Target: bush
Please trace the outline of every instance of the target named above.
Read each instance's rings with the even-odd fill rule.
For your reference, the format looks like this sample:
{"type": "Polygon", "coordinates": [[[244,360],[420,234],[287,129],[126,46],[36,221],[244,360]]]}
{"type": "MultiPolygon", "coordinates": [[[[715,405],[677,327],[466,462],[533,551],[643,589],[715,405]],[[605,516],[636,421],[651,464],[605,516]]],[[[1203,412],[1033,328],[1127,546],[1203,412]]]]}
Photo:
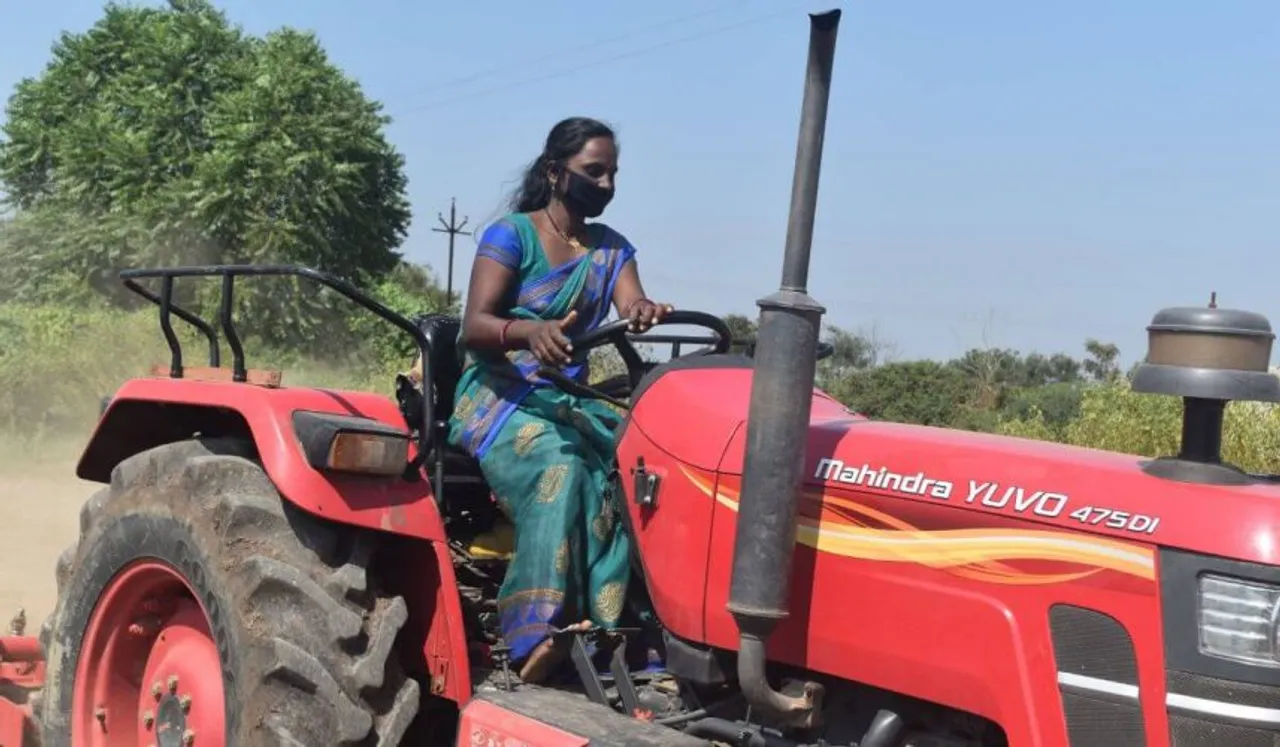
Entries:
{"type": "MultiPolygon", "coordinates": [[[[48,436],[82,432],[96,420],[101,398],[114,392],[126,379],[147,374],[155,364],[167,364],[171,357],[154,311],[127,312],[102,308],[75,309],[64,306],[10,304],[0,304],[0,429],[8,442],[39,443],[48,436]]],[[[285,370],[285,384],[383,392],[390,395],[393,375],[411,364],[390,339],[407,336],[383,323],[368,326],[368,342],[363,348],[317,360],[271,349],[252,337],[243,340],[249,367],[285,370]]],[[[174,328],[181,341],[186,365],[205,365],[207,344],[196,331],[175,319],[174,328]]],[[[226,344],[222,344],[223,357],[230,356],[226,344]]]]}
{"type": "MultiPolygon", "coordinates": [[[[1003,419],[995,430],[1005,435],[1064,442],[1073,445],[1149,457],[1176,455],[1181,438],[1182,402],[1178,397],[1134,393],[1124,379],[1115,382],[1090,386],[1082,391],[1079,415],[1057,431],[1038,409],[1033,409],[1027,417],[1003,419]]],[[[1280,407],[1260,403],[1236,402],[1228,405],[1225,417],[1223,443],[1223,459],[1251,472],[1280,473],[1280,407]]]]}
{"type": "Polygon", "coordinates": [[[93,421],[101,397],[114,391],[125,378],[143,372],[147,366],[169,358],[154,314],[130,313],[97,309],[77,310],[70,307],[0,304],[0,427],[7,433],[35,440],[50,432],[83,426],[93,421]]]}
{"type": "Polygon", "coordinates": [[[857,411],[873,418],[935,426],[957,425],[960,413],[970,400],[972,387],[959,368],[927,360],[890,363],[854,372],[837,381],[828,391],[831,395],[857,411]]]}

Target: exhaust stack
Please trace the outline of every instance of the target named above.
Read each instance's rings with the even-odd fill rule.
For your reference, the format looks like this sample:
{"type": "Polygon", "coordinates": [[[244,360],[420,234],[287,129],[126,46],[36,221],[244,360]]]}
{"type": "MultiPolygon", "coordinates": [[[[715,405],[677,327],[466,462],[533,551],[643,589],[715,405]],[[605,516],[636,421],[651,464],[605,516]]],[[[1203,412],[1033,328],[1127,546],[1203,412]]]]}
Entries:
{"type": "Polygon", "coordinates": [[[792,556],[821,321],[826,309],[806,293],[811,247],[835,45],[841,10],[810,14],[810,43],[780,291],[756,302],[760,308],[754,374],[749,407],[742,495],[738,518],[728,607],[740,631],[738,678],[745,697],[753,707],[793,727],[813,727],[821,709],[822,687],[808,682],[797,695],[776,692],[766,680],[766,641],[780,621],[787,617],[792,556]]]}

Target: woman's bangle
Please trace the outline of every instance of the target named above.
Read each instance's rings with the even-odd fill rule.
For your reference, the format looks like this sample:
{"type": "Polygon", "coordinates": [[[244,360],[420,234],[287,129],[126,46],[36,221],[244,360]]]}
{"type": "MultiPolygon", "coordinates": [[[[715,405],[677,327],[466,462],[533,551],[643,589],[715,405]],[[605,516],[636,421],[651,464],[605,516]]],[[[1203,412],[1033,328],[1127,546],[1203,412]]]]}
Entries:
{"type": "Polygon", "coordinates": [[[500,345],[504,350],[507,346],[507,335],[509,328],[518,320],[512,319],[506,321],[503,325],[500,332],[500,345]]]}

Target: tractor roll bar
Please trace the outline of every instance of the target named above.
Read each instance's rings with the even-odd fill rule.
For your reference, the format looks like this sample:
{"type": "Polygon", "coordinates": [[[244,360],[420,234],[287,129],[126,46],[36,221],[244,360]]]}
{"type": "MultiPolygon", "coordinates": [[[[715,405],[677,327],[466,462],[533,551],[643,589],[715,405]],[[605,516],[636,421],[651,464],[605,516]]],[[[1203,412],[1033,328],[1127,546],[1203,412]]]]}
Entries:
{"type": "MultiPolygon", "coordinates": [[[[173,329],[171,316],[175,316],[197,328],[208,339],[210,367],[219,368],[221,356],[216,332],[210,324],[192,312],[175,304],[172,299],[174,280],[181,277],[222,277],[222,283],[219,307],[219,325],[232,352],[232,381],[241,382],[248,380],[244,351],[233,321],[233,301],[234,279],[239,276],[292,276],[312,281],[327,287],[410,335],[417,345],[423,368],[423,382],[431,382],[431,366],[430,344],[424,332],[406,318],[366,294],[350,283],[335,276],[306,267],[289,265],[211,265],[164,268],[133,269],[121,271],[119,276],[126,287],[159,307],[160,324],[171,353],[170,378],[183,378],[183,356],[180,342],[173,329]],[[161,287],[158,295],[141,285],[137,280],[159,278],[161,287]]],[[[423,426],[419,434],[419,452],[425,455],[431,446],[432,428],[423,426]]],[[[423,396],[423,424],[433,423],[433,404],[431,396],[423,396]]]]}

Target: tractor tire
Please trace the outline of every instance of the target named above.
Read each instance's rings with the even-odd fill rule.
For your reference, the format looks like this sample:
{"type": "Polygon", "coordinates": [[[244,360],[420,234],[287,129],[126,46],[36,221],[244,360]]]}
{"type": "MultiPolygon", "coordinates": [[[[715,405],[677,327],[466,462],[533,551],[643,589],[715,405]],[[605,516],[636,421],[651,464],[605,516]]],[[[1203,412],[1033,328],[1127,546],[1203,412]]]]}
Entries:
{"type": "Polygon", "coordinates": [[[314,747],[400,744],[419,709],[420,685],[404,675],[396,656],[396,637],[408,618],[405,600],[370,587],[369,571],[376,535],[306,514],[282,499],[244,441],[201,438],[158,447],[123,461],[113,472],[110,486],[98,492],[81,508],[79,541],[58,558],[58,604],[41,634],[49,674],[40,701],[43,747],[87,747],[91,745],[209,745],[314,747]]]}

